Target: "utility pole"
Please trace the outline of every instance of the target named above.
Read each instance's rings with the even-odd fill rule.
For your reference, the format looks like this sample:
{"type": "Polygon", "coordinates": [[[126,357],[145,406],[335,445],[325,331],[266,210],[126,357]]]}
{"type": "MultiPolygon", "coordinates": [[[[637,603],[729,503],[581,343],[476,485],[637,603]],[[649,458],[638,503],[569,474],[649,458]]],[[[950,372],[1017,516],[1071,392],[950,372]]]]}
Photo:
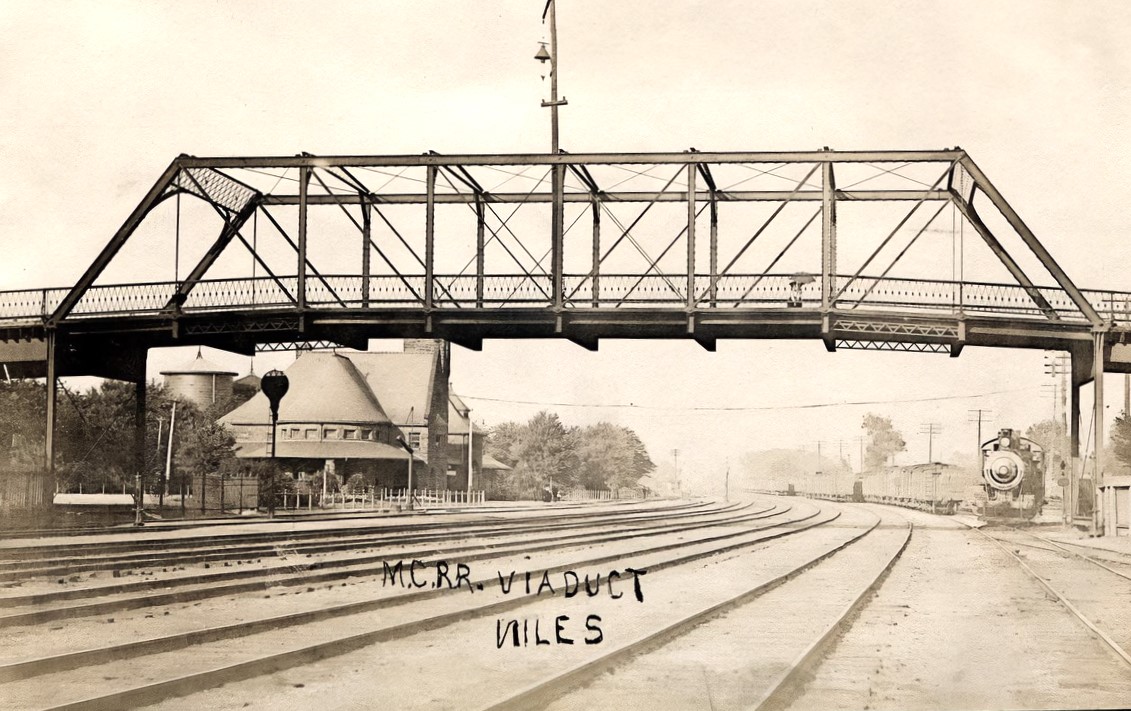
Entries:
{"type": "Polygon", "coordinates": [[[982,433],[982,427],[983,419],[989,421],[988,415],[992,414],[992,410],[985,409],[968,410],[969,414],[968,422],[977,422],[977,454],[975,460],[976,469],[980,471],[982,462],[982,444],[983,440],[982,433]]]}
{"type": "Polygon", "coordinates": [[[729,503],[729,456],[726,460],[725,487],[725,501],[729,503]]]}
{"type": "Polygon", "coordinates": [[[930,422],[921,424],[920,434],[928,434],[928,463],[933,462],[933,437],[937,434],[941,434],[941,427],[940,423],[930,422]]]}
{"type": "Polygon", "coordinates": [[[1046,374],[1054,378],[1054,420],[1065,426],[1067,417],[1066,411],[1067,379],[1070,367],[1067,354],[1059,353],[1055,355],[1046,354],[1044,366],[1046,374]],[[1059,384],[1055,380],[1056,376],[1060,376],[1059,384]]]}
{"type": "MultiPolygon", "coordinates": [[[[551,271],[553,282],[553,295],[552,306],[559,315],[558,320],[560,325],[560,312],[563,307],[564,235],[564,164],[552,165],[552,180],[551,271]]],[[[556,22],[556,0],[547,0],[542,16],[544,23],[549,16],[550,48],[548,52],[543,42],[534,58],[543,63],[550,62],[550,101],[541,101],[541,106],[551,108],[551,153],[556,156],[559,152],[559,107],[567,104],[566,98],[558,99],[558,52],[556,22]]]]}

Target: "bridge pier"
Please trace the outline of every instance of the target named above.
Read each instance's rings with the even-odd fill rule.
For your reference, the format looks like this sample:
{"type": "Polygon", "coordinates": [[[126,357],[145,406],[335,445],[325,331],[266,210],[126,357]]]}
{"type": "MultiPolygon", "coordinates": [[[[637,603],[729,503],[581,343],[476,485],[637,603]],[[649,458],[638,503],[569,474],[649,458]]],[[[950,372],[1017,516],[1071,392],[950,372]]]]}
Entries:
{"type": "Polygon", "coordinates": [[[57,392],[57,331],[53,329],[47,329],[45,334],[46,350],[46,415],[44,465],[43,469],[45,477],[49,480],[50,488],[54,491],[55,485],[55,428],[57,416],[56,408],[57,392]]]}
{"type": "Polygon", "coordinates": [[[146,435],[146,402],[147,390],[144,369],[141,377],[135,381],[134,443],[134,462],[137,475],[137,518],[135,523],[140,524],[142,512],[144,508],[145,467],[146,435]]]}

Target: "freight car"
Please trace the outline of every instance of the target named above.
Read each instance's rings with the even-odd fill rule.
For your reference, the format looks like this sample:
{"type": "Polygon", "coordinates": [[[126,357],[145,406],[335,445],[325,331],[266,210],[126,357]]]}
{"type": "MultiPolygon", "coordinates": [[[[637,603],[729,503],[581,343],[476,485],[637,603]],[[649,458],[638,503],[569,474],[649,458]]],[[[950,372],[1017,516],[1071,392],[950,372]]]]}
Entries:
{"type": "Polygon", "coordinates": [[[834,475],[828,474],[808,475],[796,484],[798,494],[824,499],[889,504],[946,514],[955,514],[962,502],[971,498],[972,490],[977,491],[977,481],[969,471],[951,464],[936,462],[930,463],[890,467],[860,475],[842,474],[834,475]]]}

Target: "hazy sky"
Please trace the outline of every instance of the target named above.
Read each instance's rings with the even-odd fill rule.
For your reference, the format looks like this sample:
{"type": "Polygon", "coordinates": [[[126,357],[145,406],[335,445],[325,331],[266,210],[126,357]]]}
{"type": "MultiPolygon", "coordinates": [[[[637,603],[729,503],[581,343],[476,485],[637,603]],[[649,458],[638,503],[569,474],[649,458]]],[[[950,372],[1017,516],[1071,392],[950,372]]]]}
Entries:
{"type": "MultiPolygon", "coordinates": [[[[77,277],[176,154],[421,153],[542,152],[549,148],[549,115],[539,104],[547,92],[533,54],[545,32],[540,20],[543,0],[358,2],[26,2],[0,2],[0,245],[0,289],[64,285],[77,277]]],[[[764,150],[965,148],[1079,285],[1131,290],[1123,213],[1131,108],[1131,4],[1123,2],[830,2],[766,1],[660,2],[559,0],[563,148],[574,151],[764,150]]],[[[923,461],[927,453],[921,422],[941,423],[935,459],[974,450],[975,434],[966,412],[978,407],[994,410],[993,426],[1025,426],[1052,413],[1039,352],[967,349],[961,357],[825,351],[819,342],[722,342],[714,355],[684,342],[605,342],[595,355],[567,342],[488,342],[481,354],[454,348],[452,381],[483,420],[528,417],[539,407],[473,398],[638,407],[554,407],[569,424],[611,419],[638,429],[658,461],[680,449],[681,469],[705,471],[751,448],[843,441],[854,454],[862,415],[869,410],[890,414],[910,442],[902,461],[923,461]],[[950,399],[774,411],[780,405],[950,399]]],[[[189,358],[190,351],[151,352],[151,373],[189,358]]],[[[1110,376],[1110,413],[1122,408],[1122,377],[1110,376]]],[[[210,356],[246,371],[248,359],[214,352],[210,356]]],[[[259,373],[288,359],[256,360],[259,373]]]]}

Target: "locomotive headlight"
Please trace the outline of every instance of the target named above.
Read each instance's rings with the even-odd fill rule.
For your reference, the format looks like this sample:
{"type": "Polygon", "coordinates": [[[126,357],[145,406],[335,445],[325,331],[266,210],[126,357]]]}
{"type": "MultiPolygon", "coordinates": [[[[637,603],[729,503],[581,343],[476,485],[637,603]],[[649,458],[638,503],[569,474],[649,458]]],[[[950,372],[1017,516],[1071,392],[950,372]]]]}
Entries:
{"type": "Polygon", "coordinates": [[[1011,441],[1009,437],[1002,437],[999,441],[999,446],[1004,449],[1008,449],[1011,445],[1011,441]]]}
{"type": "Polygon", "coordinates": [[[1011,490],[1019,486],[1025,474],[1025,463],[1017,454],[1011,451],[1000,451],[987,458],[983,473],[983,478],[990,487],[996,490],[1003,491],[1011,490]]]}

